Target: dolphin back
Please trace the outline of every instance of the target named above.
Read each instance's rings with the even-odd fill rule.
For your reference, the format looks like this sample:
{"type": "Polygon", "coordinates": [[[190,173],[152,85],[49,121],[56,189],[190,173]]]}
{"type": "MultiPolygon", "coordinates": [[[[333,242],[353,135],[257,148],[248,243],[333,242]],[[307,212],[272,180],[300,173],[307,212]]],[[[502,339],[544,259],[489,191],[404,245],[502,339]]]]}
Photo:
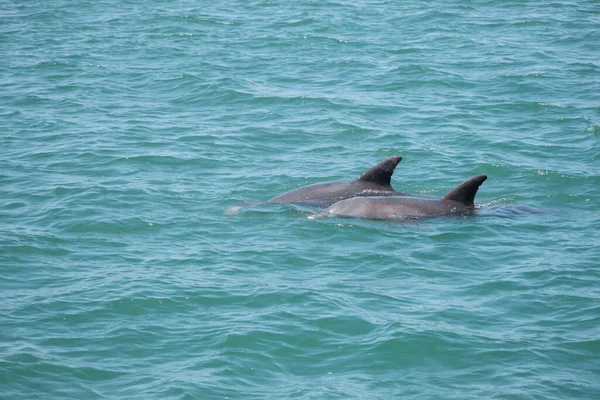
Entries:
{"type": "Polygon", "coordinates": [[[298,188],[275,197],[267,201],[269,203],[300,203],[326,207],[335,202],[344,199],[356,196],[363,196],[372,194],[389,195],[395,193],[390,183],[392,175],[398,163],[402,160],[402,156],[392,156],[380,162],[365,172],[353,181],[327,182],[318,183],[298,188]]]}

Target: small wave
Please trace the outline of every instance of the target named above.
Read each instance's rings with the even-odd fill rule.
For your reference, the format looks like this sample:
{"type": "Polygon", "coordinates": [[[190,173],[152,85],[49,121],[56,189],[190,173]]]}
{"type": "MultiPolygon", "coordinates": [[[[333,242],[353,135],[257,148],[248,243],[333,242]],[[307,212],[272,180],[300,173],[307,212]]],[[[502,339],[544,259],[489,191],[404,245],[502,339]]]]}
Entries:
{"type": "Polygon", "coordinates": [[[65,67],[73,67],[73,65],[65,63],[58,61],[43,61],[36,64],[35,63],[35,68],[46,68],[65,67]]]}
{"type": "Polygon", "coordinates": [[[322,212],[321,213],[317,213],[311,214],[308,215],[307,218],[312,220],[319,219],[325,217],[327,217],[329,214],[322,212]]]}
{"type": "Polygon", "coordinates": [[[480,205],[480,207],[493,207],[491,206],[510,204],[514,203],[515,197],[513,196],[505,196],[480,205]]]}
{"type": "Polygon", "coordinates": [[[559,104],[555,104],[543,102],[538,102],[536,104],[542,107],[559,108],[567,108],[567,106],[565,105],[559,104]]]}
{"type": "Polygon", "coordinates": [[[238,215],[243,207],[244,206],[239,205],[238,206],[234,206],[226,209],[223,213],[225,215],[229,215],[231,216],[238,215]]]}
{"type": "Polygon", "coordinates": [[[600,124],[590,124],[585,130],[595,136],[600,136],[600,124]]]}
{"type": "Polygon", "coordinates": [[[478,209],[478,214],[483,215],[501,217],[507,217],[507,218],[525,215],[546,215],[555,214],[555,211],[537,208],[525,205],[511,204],[506,204],[492,202],[482,205],[478,209]]]}

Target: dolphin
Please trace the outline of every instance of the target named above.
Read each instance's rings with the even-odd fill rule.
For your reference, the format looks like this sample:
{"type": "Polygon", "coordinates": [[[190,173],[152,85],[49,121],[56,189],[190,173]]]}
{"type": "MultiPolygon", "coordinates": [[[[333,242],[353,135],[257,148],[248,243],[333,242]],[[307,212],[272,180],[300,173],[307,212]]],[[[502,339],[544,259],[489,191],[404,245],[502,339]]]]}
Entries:
{"type": "Polygon", "coordinates": [[[327,207],[335,202],[357,196],[382,196],[399,195],[404,194],[395,191],[392,187],[390,181],[393,173],[398,163],[402,160],[402,156],[392,156],[380,162],[365,172],[356,179],[352,181],[338,181],[319,183],[306,186],[285,193],[268,200],[267,203],[297,203],[306,205],[327,207]]]}
{"type": "Polygon", "coordinates": [[[448,214],[470,214],[475,210],[474,198],[481,184],[487,179],[487,175],[479,175],[469,179],[452,190],[440,199],[434,199],[406,196],[383,197],[379,196],[371,197],[355,197],[336,202],[319,214],[315,214],[312,218],[323,216],[338,216],[377,219],[402,219],[415,217],[434,216],[448,214]]]}

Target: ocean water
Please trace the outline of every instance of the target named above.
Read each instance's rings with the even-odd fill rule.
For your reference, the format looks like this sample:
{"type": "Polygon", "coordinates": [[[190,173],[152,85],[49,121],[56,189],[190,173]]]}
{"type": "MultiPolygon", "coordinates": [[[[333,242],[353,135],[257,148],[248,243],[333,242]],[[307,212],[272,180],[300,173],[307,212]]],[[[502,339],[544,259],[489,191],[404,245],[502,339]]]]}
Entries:
{"type": "Polygon", "coordinates": [[[0,399],[596,399],[600,398],[600,8],[597,1],[284,1],[2,1],[0,10],[0,399]],[[310,183],[352,179],[382,159],[397,154],[404,156],[392,179],[396,190],[437,197],[475,174],[489,175],[477,194],[477,216],[392,222],[338,218],[308,219],[315,210],[291,205],[239,205],[262,200],[310,183]]]}

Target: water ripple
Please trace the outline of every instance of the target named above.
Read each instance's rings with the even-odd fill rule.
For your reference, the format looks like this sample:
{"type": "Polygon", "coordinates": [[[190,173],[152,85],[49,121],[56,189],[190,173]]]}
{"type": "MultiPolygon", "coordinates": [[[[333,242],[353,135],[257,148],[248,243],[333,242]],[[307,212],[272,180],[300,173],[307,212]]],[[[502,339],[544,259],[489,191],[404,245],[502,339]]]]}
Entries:
{"type": "Polygon", "coordinates": [[[0,270],[3,298],[0,304],[0,389],[6,398],[387,398],[598,398],[598,254],[596,242],[599,192],[598,143],[597,45],[598,11],[594,2],[540,4],[484,2],[471,3],[327,2],[290,3],[266,2],[147,4],[81,1],[6,5],[0,30],[2,144],[0,155],[0,270]],[[283,192],[317,182],[354,179],[370,166],[396,153],[404,156],[391,181],[395,189],[437,198],[473,174],[490,176],[477,195],[477,214],[471,218],[435,218],[396,223],[348,219],[308,219],[314,209],[260,203],[283,192]]]}

